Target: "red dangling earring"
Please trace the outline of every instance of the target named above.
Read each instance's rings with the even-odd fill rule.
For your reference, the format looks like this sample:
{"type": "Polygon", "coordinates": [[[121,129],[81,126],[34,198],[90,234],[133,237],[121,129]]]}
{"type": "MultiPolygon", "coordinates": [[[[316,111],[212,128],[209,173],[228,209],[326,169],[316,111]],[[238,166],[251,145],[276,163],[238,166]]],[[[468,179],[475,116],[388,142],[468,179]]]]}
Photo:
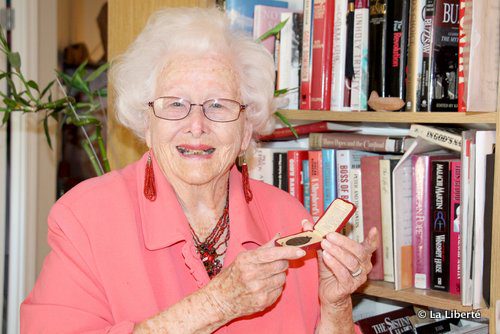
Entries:
{"type": "Polygon", "coordinates": [[[248,166],[245,158],[245,154],[243,154],[239,156],[239,160],[241,168],[242,176],[243,189],[246,202],[248,203],[252,200],[253,196],[250,186],[249,181],[249,177],[248,166]]]}
{"type": "Polygon", "coordinates": [[[146,165],[145,173],[144,186],[144,195],[147,199],[151,201],[155,201],[156,197],[156,193],[155,180],[154,173],[151,156],[151,152],[149,152],[148,155],[148,159],[146,165]]]}

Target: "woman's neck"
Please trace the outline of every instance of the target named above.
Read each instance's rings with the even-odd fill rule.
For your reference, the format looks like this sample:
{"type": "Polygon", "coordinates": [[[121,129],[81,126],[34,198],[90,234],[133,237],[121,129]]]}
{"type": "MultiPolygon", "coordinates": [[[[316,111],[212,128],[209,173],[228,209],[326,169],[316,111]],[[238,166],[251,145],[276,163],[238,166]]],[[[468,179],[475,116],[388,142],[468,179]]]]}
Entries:
{"type": "Polygon", "coordinates": [[[192,228],[201,240],[204,240],[210,233],[216,224],[223,212],[228,194],[229,171],[227,173],[206,184],[200,185],[189,184],[180,180],[169,180],[174,190],[184,212],[192,228]]]}

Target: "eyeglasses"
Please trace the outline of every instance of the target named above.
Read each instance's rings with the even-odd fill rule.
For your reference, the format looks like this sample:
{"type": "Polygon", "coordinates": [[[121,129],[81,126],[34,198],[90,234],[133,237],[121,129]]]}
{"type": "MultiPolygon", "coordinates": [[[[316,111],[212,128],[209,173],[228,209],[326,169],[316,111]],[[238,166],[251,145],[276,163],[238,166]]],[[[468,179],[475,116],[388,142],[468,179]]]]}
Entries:
{"type": "Polygon", "coordinates": [[[241,112],[245,111],[247,106],[243,105],[236,101],[229,99],[220,98],[207,100],[201,104],[195,104],[185,99],[171,96],[166,96],[164,97],[160,97],[151,102],[148,102],[148,106],[152,107],[155,116],[162,119],[169,120],[180,120],[186,118],[189,114],[193,106],[201,106],[205,117],[210,120],[216,122],[231,122],[237,120],[241,112]]]}

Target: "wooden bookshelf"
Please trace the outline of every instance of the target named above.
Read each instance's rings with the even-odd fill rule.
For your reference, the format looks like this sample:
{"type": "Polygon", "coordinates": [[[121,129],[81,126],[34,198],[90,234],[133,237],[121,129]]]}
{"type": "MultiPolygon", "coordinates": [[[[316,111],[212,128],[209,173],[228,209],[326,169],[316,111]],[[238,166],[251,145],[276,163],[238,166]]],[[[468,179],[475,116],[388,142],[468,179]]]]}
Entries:
{"type": "Polygon", "coordinates": [[[320,121],[325,120],[329,121],[350,122],[366,122],[389,123],[418,123],[441,124],[487,124],[493,127],[496,123],[496,112],[469,112],[465,113],[449,112],[391,112],[345,112],[327,111],[305,110],[278,110],[290,120],[299,120],[320,121]]]}
{"type": "MultiPolygon", "coordinates": [[[[411,288],[396,291],[394,288],[394,284],[382,281],[369,281],[356,292],[366,295],[393,300],[417,305],[449,310],[466,311],[472,311],[472,307],[462,306],[460,296],[444,292],[433,290],[427,290],[411,288]]],[[[490,318],[491,314],[489,308],[482,308],[480,311],[481,317],[490,318]]]]}

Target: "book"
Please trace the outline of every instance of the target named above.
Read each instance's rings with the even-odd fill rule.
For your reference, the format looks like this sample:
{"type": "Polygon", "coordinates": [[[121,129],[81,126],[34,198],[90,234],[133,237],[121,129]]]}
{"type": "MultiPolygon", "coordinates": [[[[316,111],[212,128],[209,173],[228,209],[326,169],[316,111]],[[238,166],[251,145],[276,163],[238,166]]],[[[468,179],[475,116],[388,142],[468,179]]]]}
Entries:
{"type": "Polygon", "coordinates": [[[433,160],[446,158],[442,151],[431,152],[420,154],[416,154],[412,156],[412,212],[412,226],[413,262],[414,284],[415,288],[426,289],[430,289],[430,228],[431,224],[430,215],[431,187],[431,164],[433,160]]]}
{"type": "Polygon", "coordinates": [[[350,106],[351,110],[366,111],[368,107],[367,103],[368,97],[368,61],[369,9],[369,5],[368,0],[357,0],[355,3],[354,19],[353,46],[353,63],[354,75],[351,82],[351,93],[350,106]]]}
{"type": "Polygon", "coordinates": [[[257,5],[265,5],[274,7],[278,7],[287,8],[289,4],[285,1],[271,0],[225,0],[225,10],[226,14],[230,21],[231,29],[241,31],[250,35],[253,33],[254,13],[254,7],[257,5]]]}
{"type": "Polygon", "coordinates": [[[325,209],[324,207],[323,190],[323,186],[322,151],[317,151],[311,150],[308,152],[309,168],[310,199],[310,211],[314,221],[316,223],[323,214],[325,209]]]}
{"type": "Polygon", "coordinates": [[[465,11],[464,23],[471,22],[470,46],[467,60],[467,53],[464,62],[468,63],[466,76],[465,78],[467,93],[466,97],[467,101],[467,111],[493,111],[497,110],[497,91],[499,76],[500,38],[500,31],[496,28],[500,19],[500,12],[498,8],[498,1],[494,0],[486,0],[478,1],[473,1],[472,10],[465,11]],[[468,17],[469,15],[473,16],[469,21],[468,17]]]}
{"type": "Polygon", "coordinates": [[[273,184],[278,188],[284,191],[288,192],[288,167],[287,152],[274,152],[273,155],[273,184]]]}
{"type": "Polygon", "coordinates": [[[387,0],[370,0],[369,42],[369,92],[376,91],[380,97],[386,97],[386,72],[387,66],[386,62],[387,58],[387,10],[387,0]]]}
{"type": "Polygon", "coordinates": [[[309,133],[309,145],[311,149],[327,148],[344,149],[352,149],[374,152],[403,153],[413,140],[412,138],[402,138],[385,136],[367,135],[352,133],[309,133]]]}
{"type": "Polygon", "coordinates": [[[290,195],[295,197],[302,203],[304,203],[303,174],[303,166],[302,161],[308,159],[308,150],[290,150],[287,152],[288,164],[288,181],[289,191],[290,195]]]}
{"type": "Polygon", "coordinates": [[[425,8],[425,29],[423,50],[422,71],[422,79],[420,82],[420,92],[421,96],[420,100],[419,111],[458,111],[458,96],[457,92],[458,86],[458,22],[459,0],[427,0],[425,8]]]}
{"type": "Polygon", "coordinates": [[[379,243],[379,247],[372,255],[371,261],[373,266],[372,271],[367,275],[370,280],[384,280],[383,260],[382,239],[381,210],[380,175],[379,160],[383,157],[381,156],[363,156],[360,165],[362,177],[362,194],[363,216],[363,223],[364,233],[366,236],[372,227],[376,227],[378,231],[379,243]]]}
{"type": "Polygon", "coordinates": [[[473,0],[460,0],[459,19],[459,34],[458,57],[458,88],[457,92],[458,96],[458,111],[463,112],[467,111],[467,102],[468,80],[469,72],[470,41],[471,30],[472,26],[472,8],[473,0]]]}
{"type": "Polygon", "coordinates": [[[302,160],[303,180],[304,207],[305,207],[308,212],[311,213],[311,209],[310,184],[310,177],[309,164],[309,160],[302,160]]]}
{"type": "Polygon", "coordinates": [[[482,131],[476,131],[475,146],[475,171],[474,218],[473,241],[474,246],[473,251],[473,260],[472,277],[473,287],[472,304],[473,308],[480,308],[483,295],[482,291],[484,255],[483,251],[484,239],[484,208],[485,198],[486,176],[486,155],[493,153],[493,148],[496,141],[496,131],[482,131]]]}
{"type": "Polygon", "coordinates": [[[277,85],[279,90],[288,89],[288,92],[284,95],[280,95],[287,98],[287,104],[281,107],[285,109],[298,109],[299,103],[299,90],[301,42],[302,26],[303,15],[300,13],[285,12],[281,14],[281,21],[287,21],[280,33],[279,44],[280,42],[279,53],[278,72],[277,85]]]}
{"type": "Polygon", "coordinates": [[[300,109],[305,110],[311,110],[311,87],[312,65],[313,34],[313,0],[304,0],[303,22],[302,43],[302,52],[300,82],[300,109]]]}
{"type": "Polygon", "coordinates": [[[387,96],[394,97],[400,97],[403,101],[406,97],[405,83],[406,79],[406,60],[409,30],[408,24],[409,18],[409,6],[410,0],[398,0],[400,1],[389,0],[387,8],[387,49],[386,54],[388,59],[386,61],[386,90],[387,96]]]}
{"type": "Polygon", "coordinates": [[[415,329],[410,318],[416,315],[412,307],[406,307],[368,318],[362,319],[355,322],[355,333],[370,334],[397,333],[415,333],[415,329]]]}
{"type": "Polygon", "coordinates": [[[384,260],[384,280],[388,282],[395,282],[394,271],[394,266],[393,221],[392,180],[392,173],[395,167],[398,162],[398,158],[384,158],[379,161],[380,167],[380,195],[382,206],[381,204],[382,243],[384,260]]]}
{"type": "Polygon", "coordinates": [[[332,63],[332,48],[335,4],[335,0],[315,0],[313,3],[314,7],[313,12],[314,19],[313,24],[312,65],[311,88],[311,109],[318,110],[330,110],[332,63]]]}
{"type": "Polygon", "coordinates": [[[274,162],[273,164],[274,153],[279,152],[284,150],[279,149],[262,147],[257,147],[255,150],[251,160],[249,162],[249,177],[253,179],[261,181],[271,185],[275,184],[274,183],[273,171],[274,169],[274,162]]]}
{"type": "Polygon", "coordinates": [[[333,201],[337,196],[337,185],[336,168],[336,164],[335,149],[322,149],[323,169],[323,190],[324,208],[327,208],[333,201]]]}
{"type": "Polygon", "coordinates": [[[422,65],[424,26],[424,17],[422,14],[425,8],[426,0],[410,0],[409,33],[409,39],[407,63],[408,70],[407,73],[406,96],[406,103],[405,110],[407,111],[416,112],[420,103],[419,99],[420,95],[420,82],[422,78],[422,65]]]}
{"type": "MultiPolygon", "coordinates": [[[[329,101],[329,105],[332,110],[344,111],[345,88],[346,74],[345,70],[346,66],[346,59],[347,33],[348,0],[336,0],[334,14],[335,18],[333,26],[333,52],[331,61],[332,63],[330,69],[332,78],[331,85],[331,100],[329,101]]],[[[328,88],[330,86],[324,86],[328,88]]]]}
{"type": "Polygon", "coordinates": [[[437,144],[445,148],[459,152],[461,152],[462,146],[462,138],[461,133],[464,129],[454,128],[442,128],[430,126],[419,124],[411,124],[409,135],[416,138],[419,137],[437,144]]]}
{"type": "MultiPolygon", "coordinates": [[[[351,169],[360,168],[361,157],[370,155],[374,155],[373,153],[356,150],[336,150],[336,159],[337,167],[336,165],[337,177],[337,197],[351,202],[353,196],[352,191],[351,169]]],[[[343,232],[346,236],[351,237],[353,236],[353,222],[351,221],[346,227],[343,232]]]]}
{"type": "Polygon", "coordinates": [[[449,292],[452,294],[460,295],[461,271],[460,263],[461,259],[460,252],[460,227],[461,223],[460,214],[460,193],[461,171],[461,160],[450,161],[450,239],[450,251],[449,292]]]}
{"type": "MultiPolygon", "coordinates": [[[[493,182],[487,182],[485,188],[484,222],[484,236],[483,251],[484,255],[483,288],[483,297],[488,308],[491,304],[490,290],[491,276],[491,265],[492,243],[493,206],[494,192],[493,182]]],[[[495,152],[486,155],[486,180],[494,180],[495,152]]]]}
{"type": "Polygon", "coordinates": [[[449,258],[450,250],[450,219],[449,215],[450,191],[450,184],[449,180],[450,174],[449,161],[445,160],[437,160],[432,162],[432,186],[430,210],[431,210],[431,238],[430,242],[431,246],[431,288],[436,290],[449,291],[449,280],[450,262],[449,258]]]}
{"type": "MultiPolygon", "coordinates": [[[[254,40],[258,38],[281,22],[281,13],[290,12],[290,9],[283,7],[275,7],[263,5],[256,5],[254,9],[254,15],[253,36],[254,40]]],[[[269,51],[271,55],[274,55],[275,47],[275,36],[269,36],[268,38],[262,41],[262,45],[269,51]]]]}
{"type": "Polygon", "coordinates": [[[352,239],[360,243],[364,240],[365,233],[364,230],[363,214],[362,195],[362,179],[361,168],[354,168],[350,170],[350,175],[352,190],[352,202],[357,208],[352,217],[352,239]]]}
{"type": "MultiPolygon", "coordinates": [[[[373,124],[369,126],[365,125],[361,126],[355,123],[340,123],[325,121],[311,123],[294,126],[295,130],[299,136],[306,135],[310,133],[333,132],[355,132],[360,134],[373,135],[405,136],[409,134],[409,130],[408,128],[383,125],[382,126],[373,124]]],[[[272,134],[261,136],[257,139],[261,141],[295,139],[295,137],[289,127],[283,127],[275,130],[272,134]]]]}

